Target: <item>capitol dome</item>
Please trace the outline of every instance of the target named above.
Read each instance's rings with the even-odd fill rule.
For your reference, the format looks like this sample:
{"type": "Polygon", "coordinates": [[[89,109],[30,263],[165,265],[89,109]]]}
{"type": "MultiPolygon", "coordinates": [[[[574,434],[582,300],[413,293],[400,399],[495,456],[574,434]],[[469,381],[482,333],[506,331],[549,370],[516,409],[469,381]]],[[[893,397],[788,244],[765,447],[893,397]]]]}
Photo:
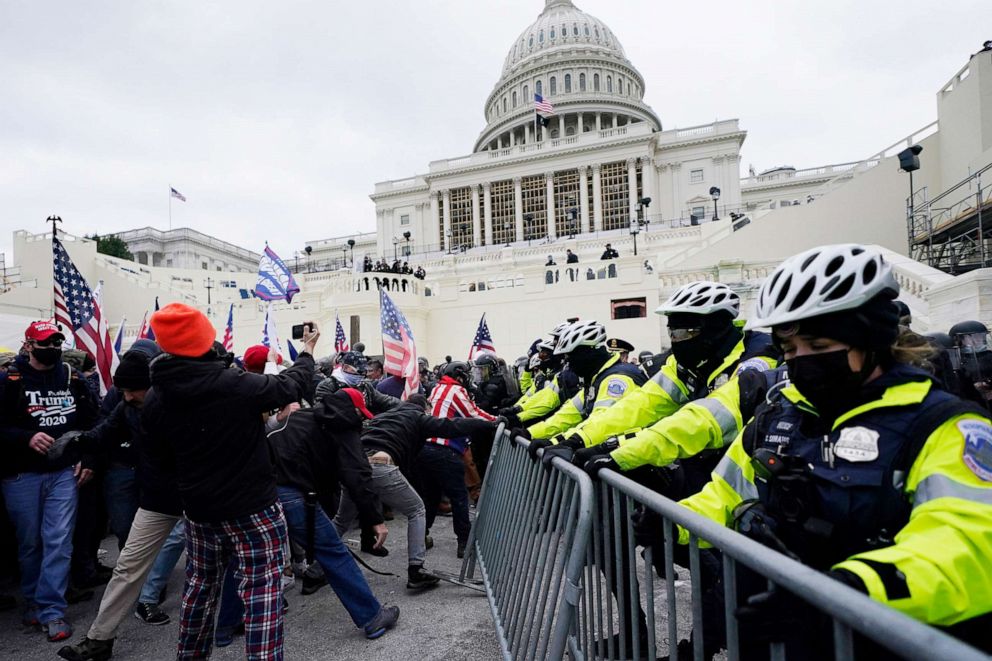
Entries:
{"type": "Polygon", "coordinates": [[[647,121],[657,130],[661,130],[661,122],[650,107],[643,103],[644,83],[642,76],[627,58],[617,37],[602,21],[580,10],[569,0],[545,0],[545,7],[537,19],[520,34],[508,51],[500,78],[486,102],[485,112],[487,123],[475,145],[475,151],[500,149],[522,144],[647,121]],[[546,131],[533,129],[535,93],[554,105],[554,113],[546,131]]]}

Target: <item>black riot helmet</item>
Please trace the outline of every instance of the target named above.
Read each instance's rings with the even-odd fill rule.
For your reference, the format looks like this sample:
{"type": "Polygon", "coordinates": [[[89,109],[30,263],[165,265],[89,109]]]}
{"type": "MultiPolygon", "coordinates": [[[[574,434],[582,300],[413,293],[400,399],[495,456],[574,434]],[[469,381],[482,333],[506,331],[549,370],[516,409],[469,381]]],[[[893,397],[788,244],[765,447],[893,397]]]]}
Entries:
{"type": "Polygon", "coordinates": [[[960,322],[951,327],[948,333],[953,340],[955,345],[960,348],[963,352],[972,353],[979,353],[989,350],[988,343],[988,328],[981,322],[974,320],[970,320],[960,322]]]}
{"type": "Polygon", "coordinates": [[[485,352],[478,355],[473,361],[474,368],[473,373],[475,382],[481,384],[489,380],[499,371],[500,367],[497,358],[489,353],[485,352]]]}
{"type": "Polygon", "coordinates": [[[469,363],[462,361],[451,361],[444,365],[441,371],[441,377],[446,376],[456,380],[463,386],[467,386],[471,381],[471,367],[469,363]]]}

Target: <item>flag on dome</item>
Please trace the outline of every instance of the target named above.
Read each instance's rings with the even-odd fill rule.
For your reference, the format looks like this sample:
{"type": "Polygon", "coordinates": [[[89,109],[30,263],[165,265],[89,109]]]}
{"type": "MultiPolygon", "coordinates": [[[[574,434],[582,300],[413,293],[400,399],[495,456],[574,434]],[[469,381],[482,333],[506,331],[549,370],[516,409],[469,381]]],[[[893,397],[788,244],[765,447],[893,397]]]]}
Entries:
{"type": "Polygon", "coordinates": [[[345,333],[337,313],[336,314],[335,345],[335,351],[340,353],[348,351],[349,347],[345,333]]]}
{"type": "Polygon", "coordinates": [[[473,360],[478,354],[486,352],[494,354],[496,353],[492,338],[485,319],[485,314],[483,314],[468,355],[468,360],[473,360]]]}
{"type": "Polygon", "coordinates": [[[554,114],[554,109],[552,104],[550,101],[546,100],[539,94],[535,94],[535,112],[542,112],[550,114],[554,114]]]}
{"type": "Polygon", "coordinates": [[[185,196],[179,192],[174,188],[170,187],[170,195],[172,198],[176,198],[184,202],[188,201],[185,196]]]}
{"type": "Polygon", "coordinates": [[[293,277],[289,269],[283,261],[267,244],[265,250],[260,260],[257,284],[254,291],[258,298],[267,301],[284,300],[290,304],[294,295],[300,292],[300,288],[293,277]]]}
{"type": "Polygon", "coordinates": [[[72,335],[77,346],[93,358],[98,372],[101,395],[105,394],[112,382],[112,376],[116,361],[108,325],[100,305],[100,286],[93,292],[75,266],[63,245],[57,238],[53,238],[53,275],[55,322],[68,331],[66,335],[72,335]]]}
{"type": "Polygon", "coordinates": [[[404,378],[405,384],[402,399],[407,399],[418,392],[420,387],[419,367],[414,337],[408,322],[386,293],[384,289],[380,289],[381,323],[383,350],[383,369],[386,373],[404,378]]]}
{"type": "Polygon", "coordinates": [[[226,327],[222,342],[224,348],[227,352],[232,353],[234,349],[233,338],[233,302],[229,309],[229,313],[226,327]]]}
{"type": "Polygon", "coordinates": [[[123,316],[114,341],[114,352],[118,357],[121,355],[126,321],[126,316],[123,316]]]}

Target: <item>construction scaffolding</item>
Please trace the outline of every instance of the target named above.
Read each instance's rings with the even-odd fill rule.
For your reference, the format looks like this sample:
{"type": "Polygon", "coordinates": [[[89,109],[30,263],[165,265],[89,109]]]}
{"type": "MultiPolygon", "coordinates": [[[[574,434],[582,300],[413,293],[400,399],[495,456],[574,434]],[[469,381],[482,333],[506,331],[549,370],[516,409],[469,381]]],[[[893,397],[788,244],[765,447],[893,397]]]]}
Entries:
{"type": "Polygon", "coordinates": [[[909,251],[913,259],[951,274],[958,274],[992,265],[992,162],[931,200],[926,186],[916,191],[907,199],[907,220],[909,251]]]}

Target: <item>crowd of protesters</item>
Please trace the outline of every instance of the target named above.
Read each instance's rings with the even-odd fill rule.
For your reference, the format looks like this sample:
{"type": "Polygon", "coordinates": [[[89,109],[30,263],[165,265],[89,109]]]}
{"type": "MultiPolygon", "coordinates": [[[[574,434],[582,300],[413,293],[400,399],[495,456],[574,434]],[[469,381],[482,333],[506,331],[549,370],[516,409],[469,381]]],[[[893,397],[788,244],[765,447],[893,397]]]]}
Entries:
{"type": "Polygon", "coordinates": [[[385,634],[399,620],[399,609],[375,596],[342,536],[360,528],[360,551],[377,556],[389,555],[387,521],[398,515],[407,520],[406,589],[416,595],[437,585],[440,578],[426,566],[433,522],[438,513],[453,513],[460,558],[464,552],[470,525],[469,503],[477,500],[481,480],[469,446],[489,447],[499,420],[494,412],[510,401],[509,395],[490,397],[487,411],[474,404],[473,366],[449,359],[432,369],[421,359],[421,392],[401,400],[403,381],[382,372],[382,361],[364,355],[364,346],[314,361],[319,330],[307,323],[302,351],[291,365],[269,347],[256,345],[237,357],[224,350],[209,319],[192,307],[172,303],[154,314],[150,323],[156,340],[139,340],[121,356],[110,390],[102,395],[91,365],[63,347],[65,333],[51,321],[32,322],[17,353],[0,355],[0,435],[7,452],[2,466],[4,514],[0,519],[0,550],[20,581],[20,597],[2,595],[0,609],[21,608],[23,626],[40,631],[50,642],[69,641],[75,630],[66,617],[67,603],[93,599],[105,583],[97,615],[82,638],[57,650],[63,660],[111,659],[119,625],[131,614],[150,626],[168,624],[173,617],[161,608],[167,582],[185,550],[186,578],[179,614],[177,659],[206,658],[214,646],[229,646],[242,631],[247,659],[282,659],[286,590],[298,583],[306,596],[329,584],[361,633],[372,640],[385,634]],[[98,550],[109,531],[121,551],[113,569],[98,562],[98,550]]]}
{"type": "Polygon", "coordinates": [[[415,278],[423,280],[426,276],[426,272],[420,265],[414,270],[407,261],[403,261],[396,259],[391,263],[385,259],[378,259],[373,262],[371,256],[366,256],[363,261],[362,272],[378,272],[409,275],[413,275],[415,278]]]}

